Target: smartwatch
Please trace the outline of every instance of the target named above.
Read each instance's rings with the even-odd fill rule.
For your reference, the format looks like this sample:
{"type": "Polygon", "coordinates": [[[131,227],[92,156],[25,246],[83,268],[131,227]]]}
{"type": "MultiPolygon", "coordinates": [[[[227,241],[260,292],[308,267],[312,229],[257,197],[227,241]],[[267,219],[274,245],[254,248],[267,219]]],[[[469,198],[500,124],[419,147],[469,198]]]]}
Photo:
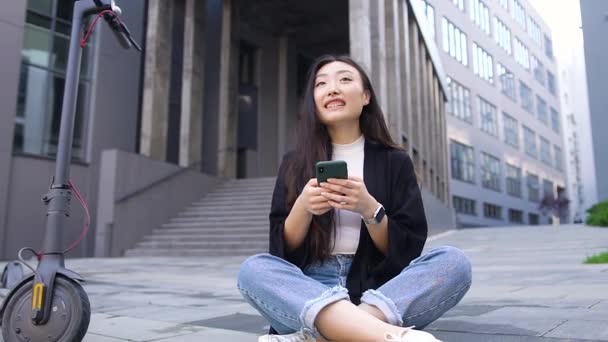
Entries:
{"type": "Polygon", "coordinates": [[[381,222],[385,215],[385,208],[380,204],[376,210],[375,209],[374,215],[370,218],[366,218],[362,216],[361,217],[365,224],[371,224],[373,225],[378,224],[381,222]]]}

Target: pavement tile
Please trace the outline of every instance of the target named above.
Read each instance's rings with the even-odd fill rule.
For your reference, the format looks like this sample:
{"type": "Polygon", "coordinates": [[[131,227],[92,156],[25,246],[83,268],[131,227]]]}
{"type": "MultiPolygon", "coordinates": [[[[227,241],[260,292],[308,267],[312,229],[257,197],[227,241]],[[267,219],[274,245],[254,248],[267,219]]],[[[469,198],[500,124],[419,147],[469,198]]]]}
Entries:
{"type": "Polygon", "coordinates": [[[89,328],[90,333],[101,335],[114,338],[137,342],[170,338],[174,340],[183,335],[192,334],[201,331],[205,329],[195,326],[140,319],[123,316],[116,316],[104,314],[93,314],[89,328]]]}
{"type": "Polygon", "coordinates": [[[545,336],[549,337],[566,338],[575,338],[602,341],[608,340],[608,316],[603,316],[604,320],[581,320],[573,319],[568,321],[549,332],[545,336]]]}
{"type": "MultiPolygon", "coordinates": [[[[608,341],[608,294],[605,290],[608,279],[608,265],[585,265],[581,263],[587,255],[607,250],[608,230],[566,225],[562,226],[506,227],[459,230],[429,241],[423,253],[433,248],[448,245],[462,249],[473,264],[473,285],[461,303],[426,328],[445,342],[520,342],[608,341]]],[[[145,257],[139,258],[98,258],[65,260],[67,267],[81,273],[87,280],[84,287],[89,296],[93,314],[85,342],[151,341],[236,341],[255,341],[258,336],[265,333],[268,325],[256,311],[244,301],[236,288],[236,276],[243,257],[145,257]]],[[[9,290],[0,289],[0,301],[9,290]]]]}
{"type": "Polygon", "coordinates": [[[253,315],[238,313],[234,314],[205,320],[189,322],[189,324],[206,327],[225,329],[246,332],[263,335],[267,333],[270,327],[269,323],[264,318],[259,315],[253,315]]]}

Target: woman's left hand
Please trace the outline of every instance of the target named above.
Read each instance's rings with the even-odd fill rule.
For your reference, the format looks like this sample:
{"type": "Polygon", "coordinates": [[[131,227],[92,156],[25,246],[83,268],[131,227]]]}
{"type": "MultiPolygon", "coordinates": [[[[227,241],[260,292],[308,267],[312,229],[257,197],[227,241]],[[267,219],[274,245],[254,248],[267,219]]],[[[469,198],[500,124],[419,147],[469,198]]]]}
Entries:
{"type": "Polygon", "coordinates": [[[369,217],[373,216],[374,212],[379,205],[375,198],[369,193],[362,179],[358,177],[352,176],[347,179],[340,179],[330,178],[327,183],[321,183],[320,186],[324,189],[329,191],[320,194],[329,200],[329,203],[333,208],[344,209],[358,213],[364,217],[369,217]]]}

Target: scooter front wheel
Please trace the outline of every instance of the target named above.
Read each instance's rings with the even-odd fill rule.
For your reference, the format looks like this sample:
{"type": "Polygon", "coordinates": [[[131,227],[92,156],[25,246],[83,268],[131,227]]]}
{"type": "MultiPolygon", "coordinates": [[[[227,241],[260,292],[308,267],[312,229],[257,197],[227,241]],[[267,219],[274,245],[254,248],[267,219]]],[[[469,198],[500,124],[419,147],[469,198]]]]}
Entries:
{"type": "Polygon", "coordinates": [[[17,290],[8,303],[2,319],[2,335],[5,341],[18,342],[46,341],[51,342],[69,341],[80,342],[84,338],[90,321],[90,305],[88,297],[80,284],[62,275],[58,274],[55,279],[53,298],[51,308],[51,315],[49,321],[43,325],[34,325],[31,318],[32,306],[32,292],[33,280],[29,282],[17,290]]]}

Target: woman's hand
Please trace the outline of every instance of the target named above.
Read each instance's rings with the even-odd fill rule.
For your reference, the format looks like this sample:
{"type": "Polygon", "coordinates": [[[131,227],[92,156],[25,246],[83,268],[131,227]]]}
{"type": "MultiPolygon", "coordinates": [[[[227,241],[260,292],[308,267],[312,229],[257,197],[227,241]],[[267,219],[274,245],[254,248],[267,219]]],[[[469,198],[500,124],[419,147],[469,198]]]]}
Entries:
{"type": "Polygon", "coordinates": [[[314,179],[310,179],[303,189],[297,200],[307,212],[313,215],[322,215],[332,209],[327,198],[321,195],[322,191],[327,191],[329,190],[324,190],[318,186],[317,179],[313,178],[314,179]]]}
{"type": "Polygon", "coordinates": [[[320,194],[327,199],[330,206],[334,208],[343,209],[355,212],[366,218],[373,216],[374,212],[377,208],[379,204],[374,197],[370,195],[362,179],[358,177],[352,176],[347,179],[338,179],[330,178],[327,183],[322,183],[320,187],[324,191],[320,194]]]}

